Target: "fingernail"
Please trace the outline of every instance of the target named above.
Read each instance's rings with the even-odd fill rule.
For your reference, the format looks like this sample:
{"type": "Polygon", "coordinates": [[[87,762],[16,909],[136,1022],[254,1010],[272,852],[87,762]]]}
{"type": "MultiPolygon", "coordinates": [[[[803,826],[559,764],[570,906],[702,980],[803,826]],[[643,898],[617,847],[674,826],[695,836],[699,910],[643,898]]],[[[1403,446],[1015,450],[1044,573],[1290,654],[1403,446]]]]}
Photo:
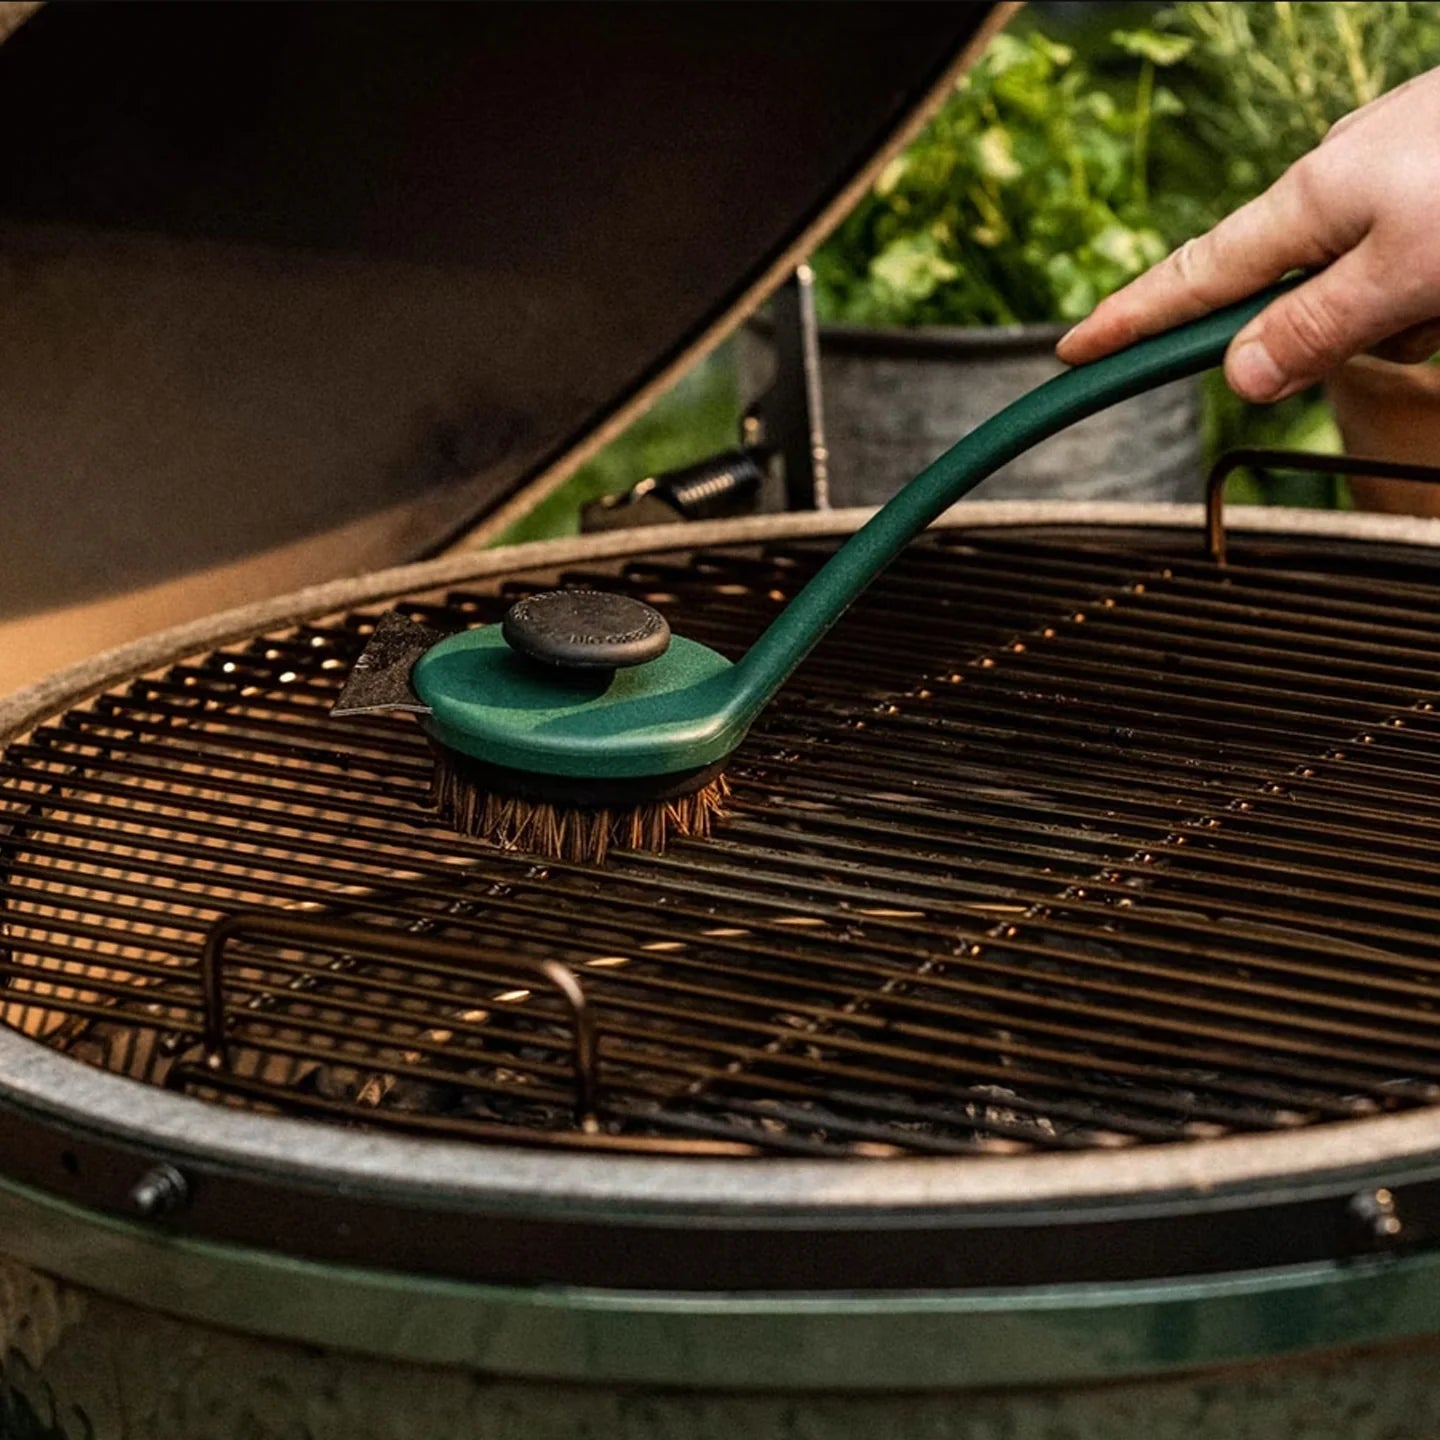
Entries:
{"type": "Polygon", "coordinates": [[[1065,362],[1067,349],[1076,335],[1083,329],[1083,322],[1072,327],[1056,342],[1055,353],[1058,358],[1065,362]]]}
{"type": "Polygon", "coordinates": [[[1276,400],[1287,385],[1287,378],[1276,363],[1262,341],[1258,338],[1241,343],[1231,356],[1226,367],[1227,377],[1233,389],[1247,399],[1263,402],[1276,400]]]}

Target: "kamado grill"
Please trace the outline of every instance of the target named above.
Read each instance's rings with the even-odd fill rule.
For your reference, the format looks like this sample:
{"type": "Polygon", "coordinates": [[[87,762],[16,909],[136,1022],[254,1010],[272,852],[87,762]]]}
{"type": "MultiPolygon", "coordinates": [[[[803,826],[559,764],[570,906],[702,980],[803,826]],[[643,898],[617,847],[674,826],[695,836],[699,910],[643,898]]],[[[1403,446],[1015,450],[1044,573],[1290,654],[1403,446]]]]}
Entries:
{"type": "MultiPolygon", "coordinates": [[[[856,524],[854,511],[658,526],[421,562],[249,604],[69,668],[0,704],[0,1354],[4,1437],[673,1435],[1418,1436],[1440,1433],[1432,1376],[1440,1317],[1440,1026],[1433,837],[1440,824],[1440,526],[1385,516],[1251,513],[1221,522],[1220,471],[1206,507],[970,501],[909,550],[825,639],[741,746],[716,834],[592,865],[535,859],[457,835],[433,817],[427,742],[404,716],[332,719],[329,707],[387,611],[442,632],[499,620],[518,597],[563,586],[633,595],[724,655],[739,655],[856,524]]],[[[853,25],[909,25],[912,54],[955,55],[969,32],[920,35],[933,7],[841,7],[853,25]]]]}
{"type": "MultiPolygon", "coordinates": [[[[207,624],[62,679],[5,712],[5,1236],[18,1260],[93,1286],[75,1342],[161,1358],[179,1316],[223,1375],[296,1387],[343,1374],[341,1415],[377,1382],[375,1363],[294,1349],[293,1342],[447,1367],[448,1425],[475,1403],[466,1372],[599,1383],[563,1401],[571,1417],[636,1404],[691,1424],[715,1398],[618,1399],[610,1387],[917,1391],[1059,1384],[1420,1336],[1434,1324],[1429,1240],[1437,1220],[1434,892],[1425,860],[1435,797],[1432,524],[1345,516],[1245,529],[1224,569],[1205,556],[1190,512],[974,504],[892,571],[820,648],[741,751],[729,817],[713,839],[592,867],[538,864],[454,836],[427,815],[425,743],[405,722],[375,719],[347,738],[327,707],[385,604],[433,624],[484,622],[536,585],[598,584],[649,599],[722,650],[743,646],[851,518],[799,516],[439,561],[207,624]]],[[[1368,1356],[1207,1381],[1204,1394],[1303,1407],[1322,1382],[1373,1408],[1375,1376],[1413,1408],[1429,1358],[1368,1356]]],[[[1140,1404],[1134,1387],[1044,1399],[1056,1435],[1140,1404]]],[[[830,1396],[745,1402],[761,1417],[807,1410],[842,1430],[877,1413],[830,1396]]],[[[1174,1383],[1140,1388],[1149,1418],[1179,1403],[1174,1383]]],[[[83,1394],[64,1335],[57,1319],[55,1374],[83,1394]]],[[[431,1381],[381,1367],[392,1401],[431,1381]]],[[[68,1304],[69,1287],[28,1290],[18,1307],[68,1304]]],[[[1008,1413],[1010,1400],[953,1401],[959,1415],[1008,1413]]],[[[257,1402],[225,1391],[228,1426],[257,1402]]],[[[188,1403],[222,1403],[197,1372],[188,1403]]]]}

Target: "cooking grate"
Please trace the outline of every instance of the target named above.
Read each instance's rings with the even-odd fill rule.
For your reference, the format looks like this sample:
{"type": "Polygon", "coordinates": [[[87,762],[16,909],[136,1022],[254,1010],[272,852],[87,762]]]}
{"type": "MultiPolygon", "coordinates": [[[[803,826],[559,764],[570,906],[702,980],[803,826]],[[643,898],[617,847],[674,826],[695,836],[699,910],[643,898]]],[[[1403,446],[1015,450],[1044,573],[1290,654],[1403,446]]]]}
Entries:
{"type": "MultiPolygon", "coordinates": [[[[732,812],[715,837],[656,856],[617,854],[603,872],[496,852],[435,825],[423,809],[430,765],[419,729],[403,718],[331,721],[326,711],[371,627],[371,614],[303,625],[133,680],[16,740],[0,762],[5,817],[0,1018],[87,1063],[233,1105],[449,1135],[574,1146],[813,1154],[970,1153],[1116,1146],[1284,1128],[1435,1102],[1440,1090],[1435,842],[1440,835],[1440,579],[1391,553],[1275,541],[1221,570],[1151,533],[1072,529],[933,537],[910,551],[828,638],[751,735],[732,768],[732,812]],[[223,965],[224,1064],[206,1063],[200,948],[217,916],[256,908],[365,929],[375,943],[239,934],[223,965]],[[599,1039],[598,1119],[578,1125],[573,1009],[536,967],[557,962],[579,978],[599,1039]],[[386,934],[447,942],[448,959],[384,952],[386,934]]],[[[624,589],[663,607],[678,630],[732,655],[740,652],[832,547],[801,543],[575,571],[564,582],[624,589]]],[[[407,604],[415,618],[440,629],[495,619],[526,585],[407,604]]]]}

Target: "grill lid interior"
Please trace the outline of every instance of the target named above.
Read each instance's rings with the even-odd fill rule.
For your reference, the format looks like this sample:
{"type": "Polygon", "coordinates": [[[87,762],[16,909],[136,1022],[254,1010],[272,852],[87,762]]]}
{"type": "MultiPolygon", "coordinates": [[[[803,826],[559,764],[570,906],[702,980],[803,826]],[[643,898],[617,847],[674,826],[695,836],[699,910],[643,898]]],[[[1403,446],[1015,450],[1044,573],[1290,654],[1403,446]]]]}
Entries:
{"type": "Polygon", "coordinates": [[[845,196],[995,16],[989,3],[892,3],[872,6],[339,5],[44,7],[0,45],[0,132],[12,138],[0,176],[0,254],[16,280],[0,290],[0,475],[10,519],[0,618],[117,594],[268,554],[271,571],[235,593],[253,596],[426,554],[513,495],[707,348],[843,214],[845,196]],[[302,559],[270,553],[312,541],[302,559]]]}

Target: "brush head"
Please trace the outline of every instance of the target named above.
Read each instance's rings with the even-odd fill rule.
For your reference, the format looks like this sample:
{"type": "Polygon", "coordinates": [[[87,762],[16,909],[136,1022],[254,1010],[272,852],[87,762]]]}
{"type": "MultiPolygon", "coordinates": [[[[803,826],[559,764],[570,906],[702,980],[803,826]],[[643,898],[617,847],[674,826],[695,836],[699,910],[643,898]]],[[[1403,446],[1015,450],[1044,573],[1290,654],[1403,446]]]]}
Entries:
{"type": "Polygon", "coordinates": [[[552,858],[600,864],[612,847],[661,853],[672,836],[706,836],[728,793],[720,771],[729,748],[717,758],[693,743],[696,720],[714,711],[710,683],[730,669],[723,657],[697,643],[673,636],[660,613],[629,597],[590,591],[559,591],[525,598],[510,609],[502,625],[469,630],[433,645],[414,666],[413,685],[429,709],[424,723],[436,753],[433,798],[439,813],[456,829],[500,846],[552,858]]]}
{"type": "Polygon", "coordinates": [[[459,831],[538,855],[600,863],[612,846],[661,852],[672,836],[706,836],[728,793],[720,769],[744,734],[749,721],[735,719],[733,668],[725,658],[699,643],[673,636],[660,613],[629,597],[590,591],[561,591],[527,597],[512,607],[502,624],[479,627],[441,638],[398,612],[383,616],[331,713],[344,716],[404,708],[418,715],[436,755],[432,798],[441,815],[459,831]]]}
{"type": "Polygon", "coordinates": [[[436,745],[431,799],[441,817],[460,833],[474,836],[501,847],[549,858],[603,864],[611,848],[663,853],[672,837],[705,838],[730,792],[721,770],[724,762],[659,780],[578,782],[559,777],[540,777],[486,764],[436,745]]]}

